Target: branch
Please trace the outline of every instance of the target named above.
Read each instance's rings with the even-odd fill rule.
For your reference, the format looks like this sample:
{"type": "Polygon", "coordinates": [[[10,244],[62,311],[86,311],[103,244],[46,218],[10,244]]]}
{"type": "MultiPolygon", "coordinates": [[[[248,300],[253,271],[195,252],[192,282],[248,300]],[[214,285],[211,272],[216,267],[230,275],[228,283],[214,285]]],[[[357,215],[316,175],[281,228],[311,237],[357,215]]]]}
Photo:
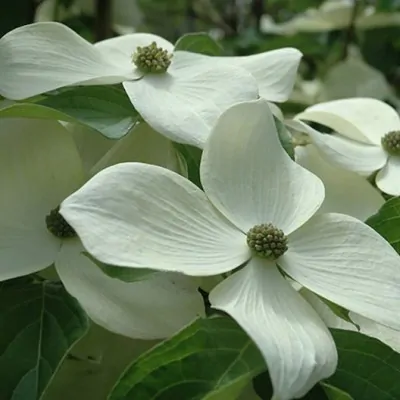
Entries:
{"type": "Polygon", "coordinates": [[[111,20],[112,6],[112,0],[96,0],[96,15],[95,36],[95,40],[98,41],[106,39],[112,36],[111,20]]]}
{"type": "Polygon", "coordinates": [[[352,9],[349,24],[345,32],[344,41],[343,51],[341,57],[342,60],[346,59],[348,55],[348,50],[350,45],[354,38],[355,34],[355,25],[356,19],[362,0],[354,0],[353,8],[352,9]]]}

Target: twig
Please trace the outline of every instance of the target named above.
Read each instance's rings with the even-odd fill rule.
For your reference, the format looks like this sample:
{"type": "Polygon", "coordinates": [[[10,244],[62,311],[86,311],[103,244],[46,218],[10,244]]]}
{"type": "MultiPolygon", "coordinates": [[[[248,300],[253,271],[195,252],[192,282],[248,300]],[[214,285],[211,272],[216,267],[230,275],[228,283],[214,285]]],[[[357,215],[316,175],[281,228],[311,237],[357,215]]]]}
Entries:
{"type": "Polygon", "coordinates": [[[348,55],[349,46],[354,38],[355,30],[355,25],[356,19],[362,0],[354,0],[354,2],[351,13],[349,24],[345,32],[343,50],[341,57],[342,60],[346,59],[348,55]]]}
{"type": "Polygon", "coordinates": [[[266,6],[265,1],[261,0],[252,0],[251,9],[255,22],[255,27],[258,33],[259,31],[260,33],[260,23],[263,13],[264,15],[265,4],[266,6]]]}
{"type": "Polygon", "coordinates": [[[112,36],[111,20],[112,4],[112,0],[96,0],[96,16],[95,37],[96,41],[103,40],[112,36]]]}
{"type": "Polygon", "coordinates": [[[36,12],[37,8],[43,1],[44,0],[31,0],[29,3],[28,13],[27,18],[27,22],[28,24],[34,22],[36,12]]]}

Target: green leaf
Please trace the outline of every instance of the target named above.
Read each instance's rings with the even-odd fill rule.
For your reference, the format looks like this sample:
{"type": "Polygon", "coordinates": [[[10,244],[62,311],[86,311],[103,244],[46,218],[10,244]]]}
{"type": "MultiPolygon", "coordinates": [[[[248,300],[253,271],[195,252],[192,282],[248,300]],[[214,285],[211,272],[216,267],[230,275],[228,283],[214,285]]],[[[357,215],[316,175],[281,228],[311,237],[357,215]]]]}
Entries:
{"type": "Polygon", "coordinates": [[[367,219],[366,223],[370,226],[382,236],[393,246],[396,251],[400,254],[400,197],[394,197],[386,202],[380,209],[376,214],[367,219]]]}
{"type": "Polygon", "coordinates": [[[127,369],[109,396],[109,400],[148,400],[157,398],[157,400],[184,399],[199,400],[234,400],[251,379],[266,368],[263,358],[257,348],[242,329],[231,319],[225,317],[199,319],[173,337],[165,341],[140,357],[127,369]]]}
{"type": "Polygon", "coordinates": [[[328,400],[355,400],[349,394],[333,386],[326,383],[320,383],[323,388],[328,398],[328,400]]]}
{"type": "Polygon", "coordinates": [[[400,355],[388,346],[378,340],[353,331],[349,331],[332,329],[331,331],[337,347],[339,356],[339,364],[336,372],[331,378],[327,379],[328,384],[341,389],[357,400],[395,400],[400,399],[400,355]]]}
{"type": "Polygon", "coordinates": [[[202,150],[199,149],[193,146],[176,143],[174,143],[175,147],[180,154],[186,162],[187,168],[188,179],[192,182],[198,187],[202,188],[200,177],[200,173],[199,171],[201,158],[202,154],[202,150]]]}
{"type": "Polygon", "coordinates": [[[275,123],[277,130],[278,131],[279,139],[283,147],[289,156],[294,160],[295,156],[294,148],[291,136],[284,124],[278,119],[279,118],[274,117],[275,123]]]}
{"type": "Polygon", "coordinates": [[[129,283],[145,280],[152,274],[156,273],[157,271],[151,269],[143,268],[134,268],[122,267],[105,264],[95,258],[90,254],[86,252],[81,253],[88,258],[108,276],[112,278],[118,279],[125,282],[131,282],[129,283]]]}
{"type": "Polygon", "coordinates": [[[85,125],[98,131],[108,138],[115,139],[119,139],[128,133],[138,121],[140,117],[132,105],[124,92],[116,88],[110,86],[94,87],[79,87],[68,90],[62,90],[53,95],[51,95],[34,103],[15,103],[7,107],[0,109],[0,117],[20,117],[44,119],[58,120],[77,123],[85,125]]]}
{"type": "Polygon", "coordinates": [[[400,1],[398,0],[377,0],[376,3],[376,10],[379,12],[387,12],[394,11],[400,7],[400,1]]]}
{"type": "Polygon", "coordinates": [[[135,340],[110,332],[96,325],[92,324],[89,331],[70,351],[68,355],[64,360],[59,370],[49,386],[42,400],[105,400],[118,378],[124,371],[128,365],[142,353],[155,345],[158,341],[135,340]]]}
{"type": "Polygon", "coordinates": [[[1,379],[0,390],[0,400],[39,400],[58,369],[60,364],[76,341],[86,333],[89,325],[87,318],[75,299],[70,296],[61,285],[45,282],[31,284],[22,281],[20,285],[0,285],[0,375],[1,379]]]}
{"type": "Polygon", "coordinates": [[[349,310],[346,309],[322,297],[318,296],[318,297],[325,305],[329,307],[332,312],[338,317],[352,324],[359,330],[359,326],[352,321],[349,315],[349,310]]]}
{"type": "Polygon", "coordinates": [[[190,33],[186,34],[179,38],[175,44],[175,52],[177,50],[203,54],[213,56],[218,56],[222,54],[223,50],[221,46],[212,38],[206,33],[190,33]]]}
{"type": "MultiPolygon", "coordinates": [[[[259,397],[263,400],[271,400],[273,393],[272,385],[270,379],[268,372],[266,371],[256,377],[253,381],[253,386],[255,391],[259,397]]],[[[302,396],[301,400],[330,400],[327,395],[324,389],[321,385],[317,384],[303,397],[302,396]]]]}

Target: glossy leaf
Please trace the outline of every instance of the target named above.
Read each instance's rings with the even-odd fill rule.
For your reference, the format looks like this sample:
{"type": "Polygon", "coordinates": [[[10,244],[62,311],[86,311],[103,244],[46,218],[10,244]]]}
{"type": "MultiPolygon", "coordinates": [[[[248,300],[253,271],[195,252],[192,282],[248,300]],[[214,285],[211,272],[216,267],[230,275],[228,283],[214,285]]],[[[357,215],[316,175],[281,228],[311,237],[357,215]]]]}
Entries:
{"type": "Polygon", "coordinates": [[[389,400],[400,399],[400,355],[388,346],[378,340],[359,333],[358,332],[332,329],[331,331],[336,343],[339,355],[339,364],[336,372],[332,377],[327,380],[327,383],[344,391],[357,400],[389,400]]]}
{"type": "Polygon", "coordinates": [[[294,160],[295,156],[294,148],[292,140],[292,138],[286,127],[278,118],[274,118],[279,137],[279,139],[283,147],[289,156],[294,160]]]}
{"type": "Polygon", "coordinates": [[[75,299],[70,296],[61,285],[47,282],[28,283],[24,280],[20,280],[15,284],[0,284],[0,400],[40,400],[46,389],[69,350],[87,331],[89,325],[87,317],[82,310],[75,299]]]}
{"type": "Polygon", "coordinates": [[[322,383],[321,385],[323,388],[328,398],[328,400],[355,400],[349,394],[333,386],[326,383],[322,383]]]}
{"type": "Polygon", "coordinates": [[[112,278],[118,279],[125,282],[135,282],[147,279],[147,277],[157,271],[149,269],[143,268],[129,268],[110,265],[105,264],[100,261],[96,259],[88,253],[84,251],[83,255],[87,257],[108,276],[112,278]]]}
{"type": "Polygon", "coordinates": [[[157,400],[184,399],[201,400],[231,400],[235,399],[252,378],[266,368],[264,361],[259,351],[246,334],[233,320],[225,317],[212,317],[208,319],[199,319],[173,337],[165,341],[140,357],[127,369],[109,396],[109,400],[148,400],[157,398],[157,400]]]}
{"type": "MultiPolygon", "coordinates": [[[[255,391],[259,397],[263,400],[270,400],[273,394],[272,385],[267,371],[259,375],[253,380],[253,384],[255,391]]],[[[321,384],[317,384],[303,397],[302,396],[301,400],[330,400],[321,384]]]]}
{"type": "Polygon", "coordinates": [[[191,52],[204,54],[214,56],[218,56],[222,54],[222,47],[212,38],[206,33],[190,33],[184,35],[178,39],[175,45],[175,50],[178,50],[191,52]]]}
{"type": "Polygon", "coordinates": [[[175,143],[175,146],[178,152],[186,162],[187,170],[187,175],[188,179],[199,187],[202,188],[199,171],[202,152],[201,150],[193,146],[175,143]]]}
{"type": "Polygon", "coordinates": [[[140,117],[133,107],[125,93],[123,91],[110,86],[105,87],[80,87],[67,90],[60,90],[49,96],[40,99],[33,103],[15,103],[0,110],[0,117],[19,117],[58,120],[77,123],[85,125],[98,131],[110,139],[119,139],[128,133],[138,121],[140,117]]]}
{"type": "Polygon", "coordinates": [[[332,312],[338,317],[343,320],[352,324],[358,329],[360,327],[354,323],[351,319],[349,315],[349,311],[342,307],[322,297],[318,296],[318,297],[325,305],[329,307],[332,312]]]}
{"type": "Polygon", "coordinates": [[[396,251],[400,254],[400,197],[394,197],[386,202],[380,209],[376,214],[367,219],[366,223],[370,226],[382,236],[393,246],[396,251]]]}

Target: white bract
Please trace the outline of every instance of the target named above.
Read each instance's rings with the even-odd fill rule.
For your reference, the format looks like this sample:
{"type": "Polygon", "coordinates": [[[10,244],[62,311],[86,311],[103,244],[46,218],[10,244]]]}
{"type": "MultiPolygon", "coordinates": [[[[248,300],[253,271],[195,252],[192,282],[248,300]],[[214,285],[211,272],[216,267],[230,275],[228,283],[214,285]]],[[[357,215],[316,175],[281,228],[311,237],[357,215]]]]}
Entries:
{"type": "Polygon", "coordinates": [[[392,107],[381,101],[369,98],[353,98],[349,99],[337,100],[311,106],[295,117],[297,120],[317,122],[333,130],[334,134],[323,134],[305,124],[302,125],[309,135],[313,143],[327,160],[345,169],[356,172],[367,177],[378,170],[375,180],[379,189],[388,194],[396,196],[400,194],[400,118],[398,114],[392,107]]]}
{"type": "MultiPolygon", "coordinates": [[[[83,170],[80,156],[70,133],[56,121],[21,119],[0,119],[0,181],[3,188],[0,201],[2,211],[0,219],[0,281],[6,280],[36,272],[54,264],[65,287],[81,304],[90,317],[98,324],[114,332],[135,338],[162,338],[171,335],[203,312],[203,302],[194,280],[179,274],[154,273],[145,280],[131,284],[106,276],[89,258],[82,254],[84,250],[78,237],[62,237],[60,228],[57,237],[49,232],[48,226],[55,227],[54,218],[50,226],[46,218],[64,199],[83,184],[87,177],[83,170]]],[[[169,167],[176,162],[176,157],[170,152],[172,143],[143,124],[116,143],[97,164],[106,166],[119,161],[136,160],[155,163],[169,167]]],[[[97,133],[86,132],[88,137],[97,133]]]]}
{"type": "Polygon", "coordinates": [[[292,287],[281,271],[312,291],[348,309],[399,330],[398,310],[400,305],[400,259],[390,245],[369,227],[354,218],[339,214],[314,215],[324,200],[324,187],[321,180],[291,160],[280,145],[268,102],[261,100],[234,105],[220,117],[206,144],[200,166],[201,179],[204,192],[183,177],[163,168],[137,163],[120,164],[103,170],[62,203],[60,212],[78,233],[86,249],[102,262],[140,269],[147,264],[161,271],[175,271],[195,276],[205,276],[228,273],[229,277],[212,290],[209,297],[213,307],[227,312],[243,327],[259,347],[267,362],[276,398],[282,400],[301,397],[318,381],[332,374],[336,369],[337,355],[334,343],[325,325],[314,310],[292,287]],[[268,234],[265,227],[261,229],[261,239],[255,235],[253,227],[261,224],[273,224],[268,234]],[[267,243],[261,250],[253,243],[262,239],[267,243]],[[260,255],[262,249],[266,258],[260,255]]]}
{"type": "Polygon", "coordinates": [[[327,325],[331,328],[353,331],[358,331],[368,336],[378,339],[389,346],[398,353],[400,353],[400,332],[379,324],[374,321],[353,312],[349,312],[349,317],[353,323],[351,323],[338,317],[318,296],[303,288],[299,291],[305,299],[310,303],[327,325]]]}
{"type": "MultiPolygon", "coordinates": [[[[296,147],[295,151],[296,157],[296,162],[315,174],[323,181],[325,188],[325,199],[318,212],[340,212],[354,217],[363,220],[376,213],[384,203],[384,199],[371,184],[356,173],[344,170],[329,163],[322,158],[314,145],[296,147]]],[[[400,332],[389,328],[353,312],[349,312],[349,317],[355,323],[351,323],[336,316],[330,308],[317,296],[306,289],[302,288],[300,292],[314,308],[329,327],[339,329],[357,331],[356,323],[361,333],[378,339],[390,346],[396,351],[400,352],[400,332]]]]}
{"type": "Polygon", "coordinates": [[[223,111],[237,102],[256,99],[259,95],[270,101],[284,101],[288,98],[293,86],[301,55],[297,49],[287,48],[245,57],[214,57],[181,51],[174,51],[173,44],[156,35],[145,33],[134,33],[91,44],[64,25],[54,22],[30,24],[13,30],[0,39],[0,94],[9,99],[22,99],[70,85],[94,85],[122,83],[133,105],[149,125],[159,132],[176,141],[202,147],[216,120],[223,111]],[[155,73],[147,73],[133,63],[133,55],[138,52],[137,48],[149,46],[153,43],[172,57],[170,65],[166,62],[162,71],[155,73]]]}
{"type": "Polygon", "coordinates": [[[369,217],[377,212],[384,203],[384,199],[377,189],[372,186],[367,180],[355,173],[338,167],[330,163],[323,159],[314,145],[311,144],[306,146],[299,146],[295,148],[295,156],[296,162],[320,178],[324,184],[325,190],[325,196],[324,201],[318,211],[320,213],[332,212],[346,214],[364,221],[369,217]]]}

